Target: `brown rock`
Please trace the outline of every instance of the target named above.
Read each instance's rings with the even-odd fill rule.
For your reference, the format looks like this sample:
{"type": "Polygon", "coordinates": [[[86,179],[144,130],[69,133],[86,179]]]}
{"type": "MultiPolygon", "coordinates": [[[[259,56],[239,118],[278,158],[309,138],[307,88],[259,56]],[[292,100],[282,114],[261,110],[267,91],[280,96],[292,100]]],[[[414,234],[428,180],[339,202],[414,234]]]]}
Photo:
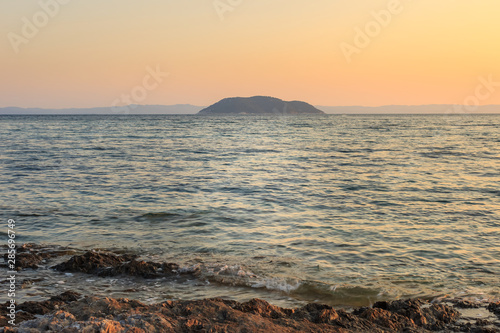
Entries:
{"type": "Polygon", "coordinates": [[[441,304],[428,306],[425,302],[414,300],[379,303],[377,307],[360,309],[351,313],[341,310],[336,310],[327,305],[311,304],[295,309],[286,309],[272,305],[265,301],[256,299],[243,303],[220,299],[211,299],[191,301],[168,301],[153,305],[147,305],[137,301],[122,299],[87,297],[81,298],[78,294],[68,292],[42,302],[26,302],[19,306],[31,314],[31,320],[18,321],[20,328],[13,328],[13,332],[38,332],[49,330],[63,332],[218,332],[347,332],[426,332],[430,329],[447,330],[457,317],[453,309],[441,304]],[[34,314],[44,315],[34,319],[34,314]]]}
{"type": "Polygon", "coordinates": [[[456,310],[449,306],[442,304],[434,304],[427,308],[421,309],[422,316],[425,318],[425,324],[422,324],[423,327],[433,330],[441,330],[445,328],[449,324],[456,321],[460,317],[460,313],[456,310]]]}
{"type": "Polygon", "coordinates": [[[378,308],[370,308],[360,314],[360,317],[365,319],[382,327],[390,329],[392,331],[400,331],[406,328],[411,328],[413,329],[417,327],[413,321],[405,317],[395,313],[385,310],[378,308]]]}
{"type": "MultiPolygon", "coordinates": [[[[61,306],[75,301],[80,298],[80,294],[70,291],[69,291],[57,296],[52,297],[48,300],[39,302],[30,302],[32,301],[25,302],[17,306],[17,310],[21,310],[16,313],[16,323],[18,323],[33,319],[35,318],[35,315],[42,315],[47,314],[57,309],[61,306]]],[[[0,326],[8,326],[8,322],[9,318],[4,316],[0,316],[0,326]]],[[[1,306],[4,310],[8,305],[8,301],[1,306]]]]}
{"type": "Polygon", "coordinates": [[[490,303],[487,308],[489,311],[495,314],[500,317],[500,301],[495,303],[490,303]]]}
{"type": "MultiPolygon", "coordinates": [[[[19,270],[27,268],[37,269],[42,261],[46,259],[61,256],[67,254],[73,253],[75,252],[67,248],[59,247],[46,247],[39,245],[31,243],[26,243],[21,246],[16,248],[16,269],[19,270]]],[[[4,253],[4,259],[6,263],[8,260],[8,253],[4,253]]]]}
{"type": "Polygon", "coordinates": [[[169,263],[162,263],[139,261],[136,260],[136,256],[126,255],[118,255],[111,253],[105,253],[90,251],[82,255],[74,256],[67,261],[57,265],[51,268],[64,272],[80,272],[102,276],[114,276],[123,274],[135,276],[140,276],[146,278],[155,278],[172,275],[176,274],[179,267],[177,264],[169,263]]]}
{"type": "Polygon", "coordinates": [[[378,302],[374,304],[374,308],[378,308],[392,312],[407,318],[417,326],[433,330],[441,329],[452,322],[457,320],[461,316],[459,312],[448,306],[443,304],[436,305],[432,305],[429,307],[423,307],[426,302],[422,300],[401,300],[389,302],[378,302]]]}
{"type": "Polygon", "coordinates": [[[458,308],[466,309],[477,308],[481,307],[482,306],[478,303],[465,300],[459,300],[455,302],[454,301],[454,306],[458,308]]]}
{"type": "Polygon", "coordinates": [[[120,265],[124,262],[133,259],[126,256],[120,256],[113,254],[101,253],[90,251],[82,255],[77,255],[65,262],[53,267],[54,269],[65,272],[81,272],[99,275],[105,275],[107,270],[109,270],[120,265]]]}

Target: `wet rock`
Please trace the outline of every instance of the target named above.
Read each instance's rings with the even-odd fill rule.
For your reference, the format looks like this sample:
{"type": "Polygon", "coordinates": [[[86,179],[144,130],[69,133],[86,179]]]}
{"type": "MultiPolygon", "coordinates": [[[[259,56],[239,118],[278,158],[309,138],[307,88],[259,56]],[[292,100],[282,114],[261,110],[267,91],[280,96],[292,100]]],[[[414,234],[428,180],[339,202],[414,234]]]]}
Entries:
{"type": "Polygon", "coordinates": [[[453,302],[455,307],[463,309],[481,308],[481,304],[476,302],[473,302],[465,300],[458,300],[454,302],[453,302]]]}
{"type": "Polygon", "coordinates": [[[455,332],[477,333],[499,333],[500,331],[500,330],[493,327],[483,327],[485,326],[484,322],[480,321],[477,321],[475,325],[471,323],[462,324],[457,326],[455,332]]]}
{"type": "Polygon", "coordinates": [[[417,326],[432,330],[441,330],[449,324],[455,321],[460,317],[460,313],[451,307],[443,304],[433,304],[429,306],[425,301],[416,299],[418,300],[401,300],[389,302],[378,302],[374,304],[373,308],[383,309],[407,318],[417,326]]]}
{"type": "Polygon", "coordinates": [[[74,256],[67,261],[52,267],[54,269],[64,272],[80,272],[102,276],[115,276],[123,274],[135,276],[140,276],[146,278],[155,278],[177,274],[179,266],[173,263],[161,263],[141,261],[136,260],[137,256],[127,255],[118,255],[111,253],[105,253],[90,251],[82,255],[74,256]]]}
{"type": "MultiPolygon", "coordinates": [[[[39,268],[39,265],[48,259],[57,257],[69,254],[74,254],[73,250],[66,248],[57,246],[49,247],[31,243],[27,243],[16,248],[16,270],[20,270],[28,268],[35,269],[39,268]]],[[[8,253],[4,253],[4,261],[7,262],[8,260],[8,253]]]]}
{"type": "MultiPolygon", "coordinates": [[[[36,315],[44,315],[49,313],[55,310],[64,305],[68,304],[77,300],[80,298],[80,294],[75,292],[69,291],[63,293],[60,295],[51,297],[49,300],[38,302],[33,302],[31,301],[25,302],[17,306],[16,321],[17,323],[22,322],[29,320],[34,319],[36,315]]],[[[7,326],[8,322],[8,317],[0,316],[0,326],[7,326]]],[[[8,301],[1,306],[4,310],[8,305],[8,301]]]]}
{"type": "Polygon", "coordinates": [[[60,295],[51,297],[49,300],[38,302],[29,301],[21,304],[17,307],[18,310],[22,310],[26,313],[34,315],[43,315],[48,313],[64,305],[78,300],[81,296],[80,294],[72,291],[67,291],[60,295]]]}
{"type": "Polygon", "coordinates": [[[500,317],[500,301],[495,303],[490,303],[487,308],[489,311],[495,314],[500,317]]]}
{"type": "Polygon", "coordinates": [[[106,298],[86,297],[84,302],[74,302],[65,307],[67,311],[74,313],[76,318],[81,321],[87,321],[94,317],[110,318],[114,318],[125,312],[138,313],[144,313],[150,310],[148,306],[140,302],[134,300],[106,298]]]}
{"type": "MultiPolygon", "coordinates": [[[[312,303],[300,308],[303,312],[302,313],[306,314],[306,319],[312,322],[317,323],[337,323],[340,317],[339,313],[334,309],[330,306],[321,304],[312,303]]],[[[344,312],[340,313],[344,316],[345,314],[344,312]]],[[[301,311],[297,311],[300,313],[301,311]]]]}
{"type": "MultiPolygon", "coordinates": [[[[27,313],[21,311],[16,313],[16,323],[22,322],[36,318],[33,314],[27,313]]],[[[8,317],[3,315],[3,312],[1,316],[0,314],[0,332],[2,332],[1,327],[7,327],[9,326],[8,321],[12,319],[8,317]]],[[[7,302],[1,305],[2,310],[7,308],[8,304],[7,302]]],[[[13,332],[9,330],[8,330],[4,332],[13,332]]]]}
{"type": "Polygon", "coordinates": [[[176,274],[179,267],[177,264],[171,263],[160,263],[140,261],[134,260],[130,262],[119,266],[111,273],[114,275],[124,274],[136,276],[141,276],[145,278],[155,278],[167,275],[171,275],[176,274]]]}
{"type": "Polygon", "coordinates": [[[114,254],[102,253],[90,251],[82,255],[78,255],[74,256],[67,261],[57,265],[51,268],[64,272],[80,272],[99,275],[105,274],[107,270],[110,270],[124,263],[133,259],[125,255],[119,256],[114,254]]]}
{"type": "Polygon", "coordinates": [[[26,253],[18,253],[16,257],[16,265],[18,269],[23,268],[28,268],[37,269],[42,260],[48,256],[42,255],[44,254],[26,253]]]}
{"type": "Polygon", "coordinates": [[[417,326],[413,321],[406,317],[400,315],[396,313],[379,308],[370,308],[361,313],[359,317],[364,319],[377,325],[391,330],[392,331],[401,331],[404,329],[415,329],[417,326]]]}
{"type": "Polygon", "coordinates": [[[422,314],[425,319],[426,324],[421,326],[433,330],[440,330],[444,329],[447,325],[452,323],[456,321],[460,316],[460,312],[459,312],[451,307],[443,304],[434,304],[430,306],[432,307],[422,309],[422,314]]]}
{"type": "Polygon", "coordinates": [[[23,331],[30,330],[30,332],[44,332],[48,331],[53,332],[64,332],[68,333],[87,332],[103,332],[112,333],[125,332],[127,327],[123,327],[120,322],[99,318],[93,318],[86,322],[78,322],[72,314],[61,310],[60,310],[52,314],[39,319],[25,322],[20,327],[23,331]]]}
{"type": "Polygon", "coordinates": [[[291,313],[289,309],[285,309],[275,306],[274,306],[263,300],[257,299],[253,299],[247,302],[235,305],[234,308],[235,309],[245,313],[253,313],[265,318],[272,318],[276,319],[285,317],[291,313]]]}

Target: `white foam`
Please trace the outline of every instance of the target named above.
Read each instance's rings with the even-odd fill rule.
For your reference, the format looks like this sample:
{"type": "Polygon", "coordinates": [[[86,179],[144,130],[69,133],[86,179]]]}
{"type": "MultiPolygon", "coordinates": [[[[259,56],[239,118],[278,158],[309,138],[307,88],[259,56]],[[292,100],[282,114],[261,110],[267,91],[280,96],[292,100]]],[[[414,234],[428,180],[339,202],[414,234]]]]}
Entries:
{"type": "Polygon", "coordinates": [[[271,290],[275,290],[282,291],[288,293],[295,290],[299,288],[302,284],[300,281],[295,281],[294,283],[290,283],[283,279],[277,278],[265,278],[260,281],[258,281],[251,285],[252,288],[265,288],[271,290]]]}
{"type": "Polygon", "coordinates": [[[215,276],[220,275],[226,276],[243,277],[256,277],[256,275],[250,271],[249,270],[245,270],[242,266],[238,265],[220,265],[216,266],[206,267],[205,272],[209,275],[215,276]]]}

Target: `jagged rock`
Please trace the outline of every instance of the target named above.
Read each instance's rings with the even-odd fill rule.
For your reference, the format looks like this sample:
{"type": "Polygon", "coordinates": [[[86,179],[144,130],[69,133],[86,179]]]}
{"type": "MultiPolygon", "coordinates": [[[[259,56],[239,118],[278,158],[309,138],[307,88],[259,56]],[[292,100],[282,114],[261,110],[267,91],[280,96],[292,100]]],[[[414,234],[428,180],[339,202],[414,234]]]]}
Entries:
{"type": "MultiPolygon", "coordinates": [[[[16,248],[16,269],[19,270],[26,268],[37,269],[41,263],[46,259],[75,253],[72,250],[61,247],[54,247],[48,248],[41,245],[31,243],[27,243],[16,248]]],[[[8,253],[4,253],[4,259],[6,263],[8,259],[8,253]]]]}
{"type": "Polygon", "coordinates": [[[458,308],[466,309],[477,308],[481,307],[482,306],[478,303],[465,300],[459,300],[454,302],[454,306],[458,308]]]}
{"type": "MultiPolygon", "coordinates": [[[[254,299],[244,303],[229,300],[213,299],[190,301],[167,301],[150,306],[134,300],[91,297],[80,297],[77,293],[67,292],[43,302],[27,302],[20,305],[21,313],[29,313],[33,317],[18,321],[18,327],[4,330],[4,332],[42,332],[46,331],[73,332],[252,332],[371,332],[379,333],[396,332],[428,332],[432,330],[452,331],[456,327],[451,325],[458,317],[453,309],[441,304],[430,305],[418,300],[399,301],[378,303],[377,307],[359,309],[351,313],[341,310],[336,310],[327,305],[309,304],[301,308],[289,309],[274,306],[263,300],[254,299]],[[34,314],[43,315],[35,318],[34,314]]],[[[487,329],[482,322],[470,329],[477,331],[487,329]]]]}
{"type": "MultiPolygon", "coordinates": [[[[55,310],[64,305],[76,301],[82,296],[76,292],[68,291],[60,295],[51,297],[49,300],[38,302],[28,301],[21,304],[17,306],[17,310],[21,310],[16,313],[16,322],[22,322],[28,320],[34,319],[36,315],[44,315],[49,313],[55,310]]],[[[8,322],[8,318],[0,315],[0,326],[6,326],[8,322]]],[[[4,310],[8,305],[8,301],[1,306],[4,310]]]]}
{"type": "Polygon", "coordinates": [[[400,331],[406,328],[416,329],[417,325],[413,321],[406,317],[400,315],[396,313],[378,308],[369,308],[360,314],[359,317],[363,318],[369,321],[378,325],[389,329],[392,331],[400,331]]]}
{"type": "Polygon", "coordinates": [[[118,255],[110,253],[104,253],[89,251],[82,255],[74,256],[67,261],[57,265],[51,268],[64,272],[80,272],[102,276],[114,276],[123,274],[148,278],[154,278],[176,274],[179,266],[173,263],[162,263],[139,261],[136,260],[136,256],[128,255],[118,255]]]}
{"type": "Polygon", "coordinates": [[[433,304],[428,307],[421,307],[427,302],[420,300],[397,300],[399,301],[385,302],[376,302],[373,307],[389,311],[407,318],[416,325],[427,329],[436,330],[444,328],[446,325],[455,321],[460,317],[460,313],[451,307],[443,304],[433,304]]]}
{"type": "Polygon", "coordinates": [[[500,301],[495,303],[490,303],[487,308],[489,311],[495,314],[500,317],[500,301]]]}

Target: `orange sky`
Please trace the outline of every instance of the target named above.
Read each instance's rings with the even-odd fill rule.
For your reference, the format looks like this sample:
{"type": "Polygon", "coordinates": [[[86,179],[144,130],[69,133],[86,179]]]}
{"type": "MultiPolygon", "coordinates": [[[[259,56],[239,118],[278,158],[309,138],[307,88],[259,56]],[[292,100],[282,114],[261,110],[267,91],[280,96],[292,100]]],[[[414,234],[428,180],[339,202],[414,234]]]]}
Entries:
{"type": "Polygon", "coordinates": [[[500,104],[500,45],[498,41],[500,2],[492,0],[467,1],[463,0],[340,1],[324,0],[207,0],[199,1],[63,0],[0,1],[0,102],[0,106],[43,107],[78,107],[111,106],[125,94],[136,93],[134,101],[140,104],[179,104],[209,105],[224,97],[235,96],[268,95],[288,100],[297,99],[316,105],[349,105],[426,104],[464,103],[471,100],[483,104],[500,104]],[[158,68],[169,73],[161,82],[152,81],[147,70],[158,68]],[[28,28],[33,23],[36,33],[28,28]],[[491,82],[486,88],[484,80],[491,82]]]}

